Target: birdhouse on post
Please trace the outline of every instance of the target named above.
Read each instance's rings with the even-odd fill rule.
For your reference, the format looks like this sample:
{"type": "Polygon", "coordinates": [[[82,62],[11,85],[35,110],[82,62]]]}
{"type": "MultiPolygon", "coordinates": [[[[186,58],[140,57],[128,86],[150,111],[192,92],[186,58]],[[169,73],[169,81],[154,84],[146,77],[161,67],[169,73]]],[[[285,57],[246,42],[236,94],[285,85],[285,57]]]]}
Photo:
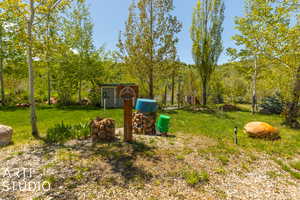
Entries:
{"type": "Polygon", "coordinates": [[[135,98],[136,100],[137,94],[137,89],[133,87],[127,86],[119,88],[119,95],[123,100],[124,118],[124,141],[126,142],[130,142],[133,140],[132,127],[132,116],[133,102],[135,98]]]}

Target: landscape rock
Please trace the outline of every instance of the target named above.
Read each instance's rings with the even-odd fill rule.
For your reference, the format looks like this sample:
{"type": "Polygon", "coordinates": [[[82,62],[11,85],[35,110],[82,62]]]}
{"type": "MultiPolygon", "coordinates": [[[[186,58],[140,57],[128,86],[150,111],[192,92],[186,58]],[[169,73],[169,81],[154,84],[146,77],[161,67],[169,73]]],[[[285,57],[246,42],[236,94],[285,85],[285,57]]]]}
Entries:
{"type": "Polygon", "coordinates": [[[273,127],[267,123],[263,122],[251,122],[247,124],[246,124],[244,128],[244,131],[251,137],[258,138],[275,139],[279,139],[279,131],[278,129],[273,127]]]}
{"type": "Polygon", "coordinates": [[[13,129],[11,127],[3,125],[0,125],[0,146],[7,145],[11,143],[12,136],[13,132],[13,129]]]}

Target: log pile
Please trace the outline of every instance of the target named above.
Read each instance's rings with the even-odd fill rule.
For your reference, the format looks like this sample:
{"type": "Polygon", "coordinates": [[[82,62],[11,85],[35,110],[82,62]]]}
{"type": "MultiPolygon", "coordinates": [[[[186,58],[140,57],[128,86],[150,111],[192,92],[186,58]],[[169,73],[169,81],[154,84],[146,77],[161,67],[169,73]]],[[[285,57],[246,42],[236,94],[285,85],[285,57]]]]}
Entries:
{"type": "Polygon", "coordinates": [[[138,111],[134,113],[133,114],[133,133],[136,134],[156,135],[155,125],[156,117],[156,113],[143,113],[138,111]]]}
{"type": "Polygon", "coordinates": [[[30,104],[28,103],[20,103],[16,104],[16,107],[21,108],[26,108],[30,107],[30,104]]]}
{"type": "Polygon", "coordinates": [[[90,125],[91,131],[91,135],[93,142],[102,141],[111,141],[115,139],[115,122],[113,119],[107,118],[101,118],[97,117],[96,119],[91,121],[90,125]]]}

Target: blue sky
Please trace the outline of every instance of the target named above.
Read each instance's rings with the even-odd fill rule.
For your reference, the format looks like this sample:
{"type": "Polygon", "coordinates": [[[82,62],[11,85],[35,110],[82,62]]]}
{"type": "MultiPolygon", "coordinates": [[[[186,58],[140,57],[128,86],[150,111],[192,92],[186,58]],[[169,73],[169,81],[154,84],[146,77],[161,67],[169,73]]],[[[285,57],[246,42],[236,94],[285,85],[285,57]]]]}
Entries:
{"type": "MultiPolygon", "coordinates": [[[[87,0],[95,27],[94,28],[94,40],[97,47],[103,45],[110,50],[116,49],[116,44],[118,40],[119,31],[124,29],[124,24],[128,15],[128,8],[132,0],[87,0]]],[[[183,24],[183,29],[181,33],[179,33],[178,53],[181,61],[188,63],[193,63],[191,51],[192,42],[191,41],[189,31],[192,19],[192,14],[193,8],[196,4],[197,0],[174,0],[175,9],[173,13],[183,24]]],[[[223,38],[223,42],[225,49],[229,47],[235,47],[234,43],[231,39],[232,36],[238,32],[234,28],[234,20],[235,16],[241,16],[243,13],[244,0],[224,0],[226,8],[225,14],[223,38]]],[[[219,60],[219,63],[225,63],[229,58],[225,54],[224,50],[219,60]]]]}

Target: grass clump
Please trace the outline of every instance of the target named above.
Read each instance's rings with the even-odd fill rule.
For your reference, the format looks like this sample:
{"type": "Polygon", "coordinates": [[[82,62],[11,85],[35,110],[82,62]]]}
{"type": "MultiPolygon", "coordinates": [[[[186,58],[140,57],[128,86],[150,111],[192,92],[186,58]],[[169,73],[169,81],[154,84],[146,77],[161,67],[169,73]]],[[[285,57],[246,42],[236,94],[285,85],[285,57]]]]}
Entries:
{"type": "Polygon", "coordinates": [[[45,176],[44,175],[43,180],[44,185],[46,183],[51,185],[51,186],[57,182],[57,178],[53,175],[48,175],[50,176],[45,176]]]}
{"type": "Polygon", "coordinates": [[[229,163],[229,159],[228,156],[224,155],[219,155],[218,157],[219,161],[223,164],[221,165],[227,165],[229,163]]]}
{"type": "Polygon", "coordinates": [[[205,171],[199,171],[201,172],[194,170],[188,170],[183,172],[183,176],[187,184],[191,186],[195,186],[200,183],[203,182],[207,182],[209,180],[209,176],[207,172],[205,171]]]}
{"type": "Polygon", "coordinates": [[[62,121],[61,123],[57,124],[47,130],[46,141],[46,142],[51,143],[64,143],[69,140],[72,139],[79,139],[88,137],[90,130],[89,132],[89,127],[88,123],[82,123],[75,125],[70,125],[66,124],[62,121]]]}

